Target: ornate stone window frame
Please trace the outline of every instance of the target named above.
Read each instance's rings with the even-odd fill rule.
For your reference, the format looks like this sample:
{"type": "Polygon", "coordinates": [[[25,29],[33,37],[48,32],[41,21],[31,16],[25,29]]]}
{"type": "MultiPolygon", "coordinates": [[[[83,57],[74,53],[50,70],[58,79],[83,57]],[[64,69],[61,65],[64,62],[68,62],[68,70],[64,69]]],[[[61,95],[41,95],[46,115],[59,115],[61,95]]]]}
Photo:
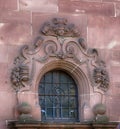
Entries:
{"type": "Polygon", "coordinates": [[[101,59],[100,59],[98,51],[94,48],[89,48],[86,43],[82,37],[80,37],[79,31],[75,25],[68,22],[66,18],[53,18],[52,21],[46,22],[42,27],[40,36],[34,44],[29,47],[28,45],[23,46],[21,50],[20,55],[16,58],[14,62],[15,66],[12,70],[11,77],[12,86],[17,93],[21,92],[30,91],[36,93],[37,93],[38,89],[39,82],[43,75],[47,72],[56,69],[60,69],[65,71],[73,77],[78,87],[78,92],[79,108],[80,116],[81,121],[84,121],[84,109],[82,105],[87,102],[89,105],[90,101],[90,94],[92,93],[99,92],[101,95],[108,90],[109,86],[109,79],[108,74],[106,70],[105,62],[101,59]]]}

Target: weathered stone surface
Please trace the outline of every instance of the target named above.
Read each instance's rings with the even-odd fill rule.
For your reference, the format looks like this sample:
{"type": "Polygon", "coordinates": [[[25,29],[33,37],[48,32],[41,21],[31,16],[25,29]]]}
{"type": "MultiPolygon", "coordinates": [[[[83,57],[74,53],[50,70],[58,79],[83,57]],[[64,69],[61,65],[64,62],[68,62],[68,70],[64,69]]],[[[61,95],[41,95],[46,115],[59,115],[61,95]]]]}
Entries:
{"type": "Polygon", "coordinates": [[[15,100],[16,96],[15,98],[16,94],[15,93],[8,91],[10,92],[4,91],[0,91],[0,103],[1,101],[0,109],[1,111],[0,116],[1,120],[5,120],[3,121],[8,120],[14,118],[14,113],[12,112],[15,107],[14,105],[16,105],[16,98],[15,100]],[[7,113],[6,111],[7,109],[7,113]],[[7,118],[9,119],[6,119],[7,118]]]}
{"type": "Polygon", "coordinates": [[[96,103],[95,104],[96,100],[99,104],[101,100],[101,95],[99,93],[95,93],[90,95],[91,99],[91,100],[95,100],[90,102],[92,103],[91,104],[95,105],[96,103]]]}
{"type": "Polygon", "coordinates": [[[17,0],[0,0],[0,9],[5,10],[17,10],[17,0]]]}
{"type": "Polygon", "coordinates": [[[30,12],[26,11],[22,12],[24,11],[8,11],[0,10],[0,22],[4,22],[7,23],[11,22],[16,23],[27,23],[27,24],[31,23],[31,16],[30,12]]]}
{"type": "MultiPolygon", "coordinates": [[[[116,63],[116,66],[118,64],[119,66],[120,60],[120,50],[119,49],[117,50],[113,50],[112,49],[111,54],[110,58],[111,56],[111,61],[115,61],[113,62],[116,63]]],[[[113,65],[115,65],[114,63],[113,65]]]]}
{"type": "Polygon", "coordinates": [[[119,45],[120,39],[119,35],[120,23],[120,19],[118,18],[111,17],[97,16],[88,16],[88,44],[90,44],[90,46],[94,46],[96,48],[104,48],[111,49],[115,48],[113,49],[120,47],[120,43],[119,45]]]}
{"type": "MultiPolygon", "coordinates": [[[[0,0],[0,103],[1,101],[0,110],[0,129],[6,129],[5,120],[15,119],[17,114],[15,114],[15,106],[17,105],[16,101],[17,97],[11,86],[10,77],[12,69],[14,66],[14,60],[20,51],[21,46],[25,44],[29,45],[29,44],[33,43],[36,37],[39,36],[40,28],[43,26],[44,22],[49,21],[56,17],[62,17],[68,19],[68,23],[74,23],[77,28],[80,29],[81,37],[85,39],[88,48],[97,48],[99,53],[100,58],[106,62],[106,68],[110,76],[110,87],[108,91],[101,97],[101,93],[94,93],[90,94],[90,102],[89,99],[89,94],[81,95],[80,93],[80,100],[83,98],[88,101],[82,101],[81,107],[80,105],[79,108],[85,108],[84,112],[85,116],[84,120],[89,120],[93,117],[92,110],[92,106],[101,101],[106,103],[107,110],[107,114],[110,118],[111,121],[120,121],[120,100],[120,53],[120,0],[0,0]]],[[[38,86],[35,81],[29,84],[31,88],[29,93],[21,92],[18,95],[20,102],[25,101],[30,102],[33,107],[33,116],[38,120],[40,120],[40,108],[38,100],[37,91],[38,86]]],[[[63,64],[61,63],[62,68],[66,67],[69,68],[65,63],[63,64]]],[[[51,68],[55,68],[57,63],[53,63],[51,68]]],[[[90,85],[90,91],[93,91],[93,87],[90,85]]],[[[36,70],[39,66],[39,63],[37,61],[36,70]]],[[[48,70],[50,66],[49,64],[48,67],[44,67],[48,70]]],[[[84,65],[80,65],[81,68],[84,65]]],[[[68,63],[70,60],[68,58],[68,63]]],[[[79,66],[77,65],[75,69],[79,66]]],[[[87,88],[83,90],[88,90],[87,88]]],[[[41,53],[38,54],[41,56],[41,53]]]]}
{"type": "Polygon", "coordinates": [[[76,128],[83,129],[92,129],[92,128],[96,129],[100,129],[104,128],[108,129],[112,129],[116,128],[118,124],[117,122],[103,123],[95,123],[91,124],[86,122],[87,123],[73,123],[75,124],[69,123],[65,124],[61,123],[56,123],[58,124],[54,123],[50,124],[52,123],[42,123],[41,125],[41,122],[35,121],[31,124],[30,123],[26,123],[24,124],[18,121],[11,121],[9,122],[8,123],[8,127],[14,129],[20,129],[20,128],[24,129],[28,128],[29,129],[33,129],[37,127],[38,128],[42,128],[40,129],[46,128],[44,129],[48,128],[52,129],[53,128],[58,129],[56,128],[61,128],[61,129],[65,128],[69,128],[78,129],[76,128]]]}
{"type": "Polygon", "coordinates": [[[102,0],[102,2],[115,2],[119,3],[120,1],[120,0],[102,0]]]}
{"type": "Polygon", "coordinates": [[[105,48],[101,49],[97,49],[99,50],[99,55],[103,61],[107,61],[106,65],[107,69],[109,69],[109,65],[111,61],[111,50],[107,49],[103,49],[105,48]]]}
{"type": "Polygon", "coordinates": [[[18,45],[26,43],[24,42],[28,42],[28,41],[31,37],[31,31],[30,24],[20,23],[16,23],[15,21],[11,23],[0,23],[1,27],[0,28],[0,43],[3,44],[16,44],[18,45]]]}
{"type": "Polygon", "coordinates": [[[119,121],[120,119],[119,115],[120,117],[119,107],[120,103],[119,98],[119,96],[115,96],[109,95],[111,96],[107,96],[106,102],[108,109],[108,110],[110,121],[119,121]]]}
{"type": "Polygon", "coordinates": [[[7,83],[8,79],[7,80],[8,76],[8,70],[7,72],[8,68],[8,64],[6,63],[0,63],[0,76],[1,74],[0,81],[0,91],[6,91],[8,88],[8,83],[7,85],[8,81],[7,83]]]}
{"type": "Polygon", "coordinates": [[[120,17],[120,3],[117,3],[115,6],[115,11],[117,12],[115,12],[117,17],[120,17]]]}
{"type": "Polygon", "coordinates": [[[5,129],[6,125],[5,120],[1,120],[0,123],[0,127],[1,129],[5,129]]]}
{"type": "Polygon", "coordinates": [[[49,12],[53,13],[58,12],[58,9],[57,0],[20,0],[20,10],[28,10],[38,12],[46,12],[49,13],[47,12],[51,13],[49,12]]]}
{"type": "MultiPolygon", "coordinates": [[[[115,95],[113,96],[117,96],[119,99],[120,95],[120,82],[113,82],[113,86],[112,84],[113,88],[113,92],[111,93],[115,95]]],[[[117,98],[117,100],[118,100],[118,99],[117,98]]],[[[118,102],[118,104],[119,104],[119,103],[118,102]]]]}
{"type": "Polygon", "coordinates": [[[0,11],[0,43],[5,44],[17,44],[15,43],[19,44],[23,43],[30,38],[31,32],[31,23],[30,25],[31,20],[30,16],[30,12],[18,12],[4,11],[0,11]]]}
{"type": "Polygon", "coordinates": [[[110,16],[114,16],[115,12],[114,11],[114,5],[113,3],[109,3],[93,2],[88,2],[74,1],[66,0],[68,1],[62,0],[60,0],[59,3],[59,11],[61,12],[76,13],[82,13],[93,14],[97,14],[110,16]]]}
{"type": "Polygon", "coordinates": [[[7,63],[8,61],[8,46],[4,45],[0,45],[0,63],[7,63]]]}
{"type": "Polygon", "coordinates": [[[112,80],[114,82],[120,82],[120,77],[119,79],[120,71],[120,66],[112,66],[111,68],[112,80]]]}
{"type": "Polygon", "coordinates": [[[8,60],[9,64],[8,69],[11,70],[12,65],[13,67],[14,60],[18,55],[19,51],[20,53],[20,47],[21,49],[22,45],[7,45],[8,47],[8,60]]]}
{"type": "MultiPolygon", "coordinates": [[[[82,0],[81,1],[90,2],[101,2],[101,0],[82,0]]],[[[80,0],[70,0],[73,1],[80,1],[80,0]]]]}

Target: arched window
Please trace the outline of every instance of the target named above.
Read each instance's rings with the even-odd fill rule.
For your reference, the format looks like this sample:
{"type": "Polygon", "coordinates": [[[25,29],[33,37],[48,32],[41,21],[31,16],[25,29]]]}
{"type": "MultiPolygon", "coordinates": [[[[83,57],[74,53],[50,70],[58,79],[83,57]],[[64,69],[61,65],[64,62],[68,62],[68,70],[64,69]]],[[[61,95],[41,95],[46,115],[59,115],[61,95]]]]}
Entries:
{"type": "Polygon", "coordinates": [[[41,107],[42,122],[43,121],[53,121],[57,122],[64,121],[62,122],[78,121],[78,99],[77,95],[78,95],[77,91],[77,87],[75,83],[75,82],[72,77],[65,72],[60,70],[54,70],[45,74],[42,78],[39,84],[39,103],[41,107]]]}

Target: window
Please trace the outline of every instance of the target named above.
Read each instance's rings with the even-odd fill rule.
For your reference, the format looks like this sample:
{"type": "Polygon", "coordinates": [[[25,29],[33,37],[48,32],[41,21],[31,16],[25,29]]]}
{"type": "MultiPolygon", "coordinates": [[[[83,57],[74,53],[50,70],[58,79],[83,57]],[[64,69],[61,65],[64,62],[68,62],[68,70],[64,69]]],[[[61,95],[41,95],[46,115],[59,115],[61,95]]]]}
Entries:
{"type": "Polygon", "coordinates": [[[75,83],[72,77],[67,74],[66,72],[58,70],[53,70],[55,71],[51,71],[45,74],[42,78],[39,85],[39,102],[41,107],[42,121],[54,121],[58,122],[62,121],[66,122],[65,121],[71,122],[69,121],[77,121],[78,119],[78,106],[77,101],[78,103],[77,96],[77,88],[75,83]]]}

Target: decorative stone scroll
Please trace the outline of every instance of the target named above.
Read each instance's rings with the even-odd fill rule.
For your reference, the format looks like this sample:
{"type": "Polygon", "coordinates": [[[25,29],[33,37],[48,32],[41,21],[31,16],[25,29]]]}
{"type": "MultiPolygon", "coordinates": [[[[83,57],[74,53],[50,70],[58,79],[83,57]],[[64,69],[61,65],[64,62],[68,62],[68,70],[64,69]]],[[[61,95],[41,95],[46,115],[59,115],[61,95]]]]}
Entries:
{"type": "Polygon", "coordinates": [[[35,74],[34,67],[33,63],[37,62],[41,64],[45,64],[51,60],[56,60],[60,61],[61,60],[70,61],[70,62],[75,64],[80,67],[80,66],[84,65],[88,66],[88,71],[89,75],[87,75],[89,80],[91,81],[93,88],[97,88],[105,92],[109,87],[109,79],[108,74],[106,70],[105,63],[100,59],[98,51],[94,48],[89,48],[86,43],[84,39],[80,36],[79,30],[75,26],[74,24],[68,23],[67,19],[63,18],[55,18],[51,21],[46,23],[42,26],[40,36],[34,44],[30,47],[26,45],[22,48],[20,54],[15,60],[15,66],[12,71],[11,76],[11,81],[14,89],[18,91],[22,88],[30,85],[30,81],[32,80],[32,74],[35,74]]]}
{"type": "Polygon", "coordinates": [[[40,39],[33,45],[31,49],[30,50],[29,46],[25,45],[21,48],[20,54],[19,56],[15,58],[14,62],[15,66],[12,70],[11,75],[11,80],[13,88],[17,91],[18,91],[22,88],[27,86],[30,81],[30,68],[29,63],[30,65],[30,60],[29,56],[32,55],[36,54],[39,51],[39,47],[41,43],[43,40],[42,38],[38,38],[40,39]]]}

